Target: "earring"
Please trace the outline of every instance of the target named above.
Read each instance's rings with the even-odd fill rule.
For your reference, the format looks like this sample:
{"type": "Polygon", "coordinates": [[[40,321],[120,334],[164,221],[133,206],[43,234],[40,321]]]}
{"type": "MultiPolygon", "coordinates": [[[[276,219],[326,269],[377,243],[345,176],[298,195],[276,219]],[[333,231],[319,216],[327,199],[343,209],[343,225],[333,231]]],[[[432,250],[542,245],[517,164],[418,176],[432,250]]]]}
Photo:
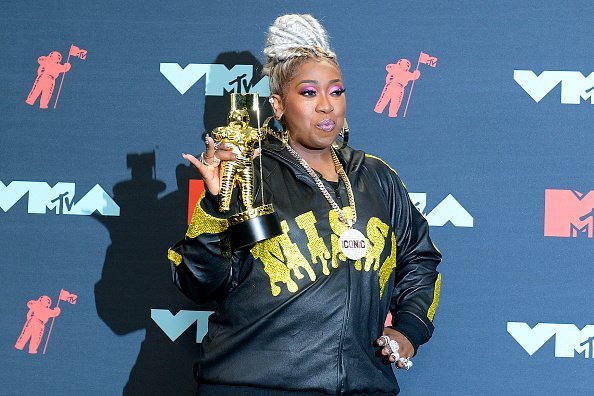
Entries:
{"type": "Polygon", "coordinates": [[[280,141],[284,146],[288,144],[289,133],[283,128],[282,124],[278,123],[281,125],[281,129],[282,130],[278,131],[270,127],[269,124],[271,121],[273,122],[277,121],[275,117],[267,117],[262,125],[262,129],[268,134],[274,137],[280,141]]]}
{"type": "Polygon", "coordinates": [[[349,138],[349,132],[350,130],[346,119],[345,117],[344,122],[342,129],[339,131],[339,135],[342,139],[342,141],[336,140],[335,141],[332,146],[336,149],[339,150],[347,146],[349,138]]]}
{"type": "Polygon", "coordinates": [[[276,112],[274,108],[274,98],[270,97],[269,96],[268,101],[271,105],[273,115],[276,120],[281,121],[282,117],[282,115],[279,117],[276,116],[276,112]]]}

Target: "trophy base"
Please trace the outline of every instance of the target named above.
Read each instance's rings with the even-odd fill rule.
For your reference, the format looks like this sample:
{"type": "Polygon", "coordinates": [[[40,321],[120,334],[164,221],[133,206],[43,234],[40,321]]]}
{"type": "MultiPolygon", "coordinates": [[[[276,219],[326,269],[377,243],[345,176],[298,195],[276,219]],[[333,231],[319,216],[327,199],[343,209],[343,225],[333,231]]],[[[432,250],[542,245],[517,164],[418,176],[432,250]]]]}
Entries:
{"type": "Polygon", "coordinates": [[[229,225],[228,232],[232,249],[234,250],[243,248],[254,244],[260,241],[274,237],[282,234],[282,229],[278,218],[271,204],[269,204],[259,207],[250,209],[232,216],[228,220],[229,225]]]}

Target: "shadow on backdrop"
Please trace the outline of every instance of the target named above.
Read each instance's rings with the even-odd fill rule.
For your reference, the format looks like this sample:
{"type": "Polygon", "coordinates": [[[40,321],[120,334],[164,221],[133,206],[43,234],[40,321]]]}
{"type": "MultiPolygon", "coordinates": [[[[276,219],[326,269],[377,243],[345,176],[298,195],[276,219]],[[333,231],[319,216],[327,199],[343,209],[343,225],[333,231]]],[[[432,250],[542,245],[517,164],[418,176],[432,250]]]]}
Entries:
{"type": "MultiPolygon", "coordinates": [[[[113,197],[121,210],[121,217],[93,216],[110,232],[111,244],[107,250],[101,279],[95,284],[95,297],[98,314],[114,333],[122,336],[140,330],[146,330],[146,337],[142,343],[138,357],[123,391],[124,395],[154,394],[158,395],[174,393],[181,395],[195,394],[196,384],[191,370],[198,354],[199,345],[196,341],[196,323],[174,341],[170,340],[163,331],[151,318],[151,309],[167,309],[175,314],[180,310],[214,310],[215,304],[197,305],[182,295],[172,283],[171,272],[167,256],[167,249],[184,236],[187,225],[187,210],[190,179],[200,179],[197,171],[189,166],[180,164],[176,168],[177,190],[159,199],[157,195],[165,190],[166,184],[155,177],[156,160],[154,151],[140,154],[132,153],[127,155],[127,166],[131,172],[131,178],[117,183],[113,188],[113,197]]],[[[207,131],[226,124],[230,100],[229,92],[220,97],[207,96],[205,102],[203,140],[207,131]]],[[[245,80],[244,76],[237,80],[228,82],[231,88],[239,83],[248,89],[260,80],[261,63],[249,52],[229,52],[220,54],[214,62],[224,64],[230,69],[237,64],[252,64],[255,70],[251,81],[245,80]]],[[[262,120],[271,114],[270,105],[261,97],[262,120]]],[[[195,142],[187,142],[188,147],[193,147],[195,142]]]]}

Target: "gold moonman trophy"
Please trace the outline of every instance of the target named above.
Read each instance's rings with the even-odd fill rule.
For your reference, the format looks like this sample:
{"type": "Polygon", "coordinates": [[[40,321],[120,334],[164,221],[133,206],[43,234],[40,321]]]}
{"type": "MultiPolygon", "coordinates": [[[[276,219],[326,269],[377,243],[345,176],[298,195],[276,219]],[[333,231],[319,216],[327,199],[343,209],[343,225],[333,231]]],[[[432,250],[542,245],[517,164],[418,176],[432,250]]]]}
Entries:
{"type": "MultiPolygon", "coordinates": [[[[239,186],[243,211],[233,215],[228,218],[231,247],[237,249],[252,245],[257,242],[282,234],[282,230],[277,216],[271,204],[265,204],[262,175],[260,172],[260,179],[262,206],[254,207],[254,173],[253,156],[255,147],[265,135],[265,130],[259,127],[259,93],[249,93],[245,94],[233,93],[231,97],[231,107],[228,117],[228,125],[215,128],[211,133],[216,146],[224,144],[231,148],[237,159],[233,161],[221,161],[220,172],[219,210],[227,213],[230,209],[234,186],[239,186]],[[250,127],[250,111],[255,112],[257,118],[258,128],[250,127]]],[[[262,161],[261,155],[258,161],[262,161]]]]}

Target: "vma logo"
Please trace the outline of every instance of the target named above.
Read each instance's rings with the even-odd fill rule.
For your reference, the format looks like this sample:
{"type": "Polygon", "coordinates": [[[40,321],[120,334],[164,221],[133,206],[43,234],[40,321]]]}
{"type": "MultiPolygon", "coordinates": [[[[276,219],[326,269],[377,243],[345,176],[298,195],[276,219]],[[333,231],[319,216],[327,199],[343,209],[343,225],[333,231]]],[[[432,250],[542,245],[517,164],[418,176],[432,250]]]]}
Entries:
{"type": "Polygon", "coordinates": [[[155,323],[159,326],[170,339],[174,341],[192,325],[196,322],[197,324],[196,337],[196,343],[200,343],[207,333],[208,327],[208,318],[213,312],[207,311],[180,310],[177,314],[173,315],[169,310],[163,309],[151,309],[151,317],[155,323]]]}
{"type": "Polygon", "coordinates": [[[75,183],[65,183],[61,182],[57,183],[52,188],[47,182],[21,181],[14,181],[6,185],[0,180],[0,207],[5,213],[20,200],[24,195],[28,193],[28,213],[37,214],[45,214],[48,209],[56,214],[77,215],[91,215],[96,211],[100,214],[106,216],[120,216],[120,208],[106,192],[97,184],[77,202],[74,201],[75,191],[75,183]]]}
{"type": "Polygon", "coordinates": [[[560,102],[563,104],[580,104],[582,99],[585,101],[590,100],[590,104],[594,104],[594,73],[590,73],[588,77],[577,71],[543,71],[539,76],[530,70],[514,70],[514,80],[538,103],[561,82],[561,98],[560,102]]]}
{"type": "Polygon", "coordinates": [[[195,84],[202,78],[205,77],[205,96],[223,96],[225,92],[243,93],[254,92],[258,92],[261,97],[270,95],[268,77],[264,76],[255,84],[251,84],[254,74],[254,65],[236,65],[229,69],[224,65],[220,64],[188,64],[184,69],[177,63],[160,63],[160,71],[171,84],[183,95],[195,84]]]}
{"type": "Polygon", "coordinates": [[[573,324],[538,323],[532,328],[527,324],[523,322],[507,322],[507,331],[522,347],[531,356],[537,351],[550,339],[555,335],[555,357],[574,358],[576,352],[580,355],[586,358],[592,358],[594,349],[594,325],[587,325],[581,330],[573,324]]]}
{"type": "Polygon", "coordinates": [[[423,212],[425,211],[427,200],[427,193],[409,193],[410,198],[420,212],[424,214],[430,226],[443,226],[450,221],[455,227],[473,227],[474,222],[473,218],[463,206],[450,194],[444,199],[432,210],[428,213],[423,212]]]}
{"type": "Polygon", "coordinates": [[[580,192],[571,190],[547,189],[545,193],[544,235],[554,237],[571,237],[586,236],[589,238],[594,238],[594,190],[584,194],[580,192]]]}

